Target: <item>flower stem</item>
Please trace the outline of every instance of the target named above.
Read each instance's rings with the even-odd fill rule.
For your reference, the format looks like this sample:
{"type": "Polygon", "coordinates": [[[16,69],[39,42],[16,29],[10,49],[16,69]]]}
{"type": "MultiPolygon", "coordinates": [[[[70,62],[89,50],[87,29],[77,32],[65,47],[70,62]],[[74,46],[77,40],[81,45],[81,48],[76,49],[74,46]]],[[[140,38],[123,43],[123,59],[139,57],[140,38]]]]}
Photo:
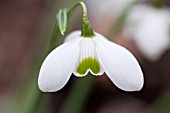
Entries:
{"type": "Polygon", "coordinates": [[[82,37],[86,37],[90,38],[95,36],[92,28],[88,19],[86,6],[85,5],[83,2],[80,2],[81,7],[82,5],[83,12],[82,25],[81,31],[81,35],[82,37]]]}
{"type": "Polygon", "coordinates": [[[84,2],[79,2],[76,4],[69,10],[67,16],[68,14],[68,19],[75,10],[78,6],[81,6],[83,15],[82,20],[82,21],[81,36],[85,38],[91,38],[95,36],[95,35],[92,28],[88,18],[87,13],[86,4],[85,6],[84,2]]]}

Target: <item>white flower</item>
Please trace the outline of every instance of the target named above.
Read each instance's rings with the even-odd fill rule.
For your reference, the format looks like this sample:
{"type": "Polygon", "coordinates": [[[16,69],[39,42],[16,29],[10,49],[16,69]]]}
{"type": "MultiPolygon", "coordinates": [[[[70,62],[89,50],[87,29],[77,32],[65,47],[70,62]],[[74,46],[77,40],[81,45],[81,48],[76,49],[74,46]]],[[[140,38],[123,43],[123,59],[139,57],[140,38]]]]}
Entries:
{"type": "Polygon", "coordinates": [[[136,44],[141,53],[149,60],[154,61],[158,60],[164,53],[169,47],[170,43],[169,29],[170,25],[170,11],[168,8],[156,9],[148,5],[138,5],[133,8],[128,17],[124,28],[124,34],[133,40],[136,44]]]}
{"type": "Polygon", "coordinates": [[[86,76],[89,72],[96,76],[101,75],[105,72],[107,75],[116,86],[121,89],[127,91],[137,91],[141,89],[143,85],[143,74],[139,65],[136,59],[135,58],[129,51],[122,47],[116,44],[109,41],[103,36],[97,33],[94,34],[96,35],[92,38],[85,38],[80,36],[81,32],[82,31],[75,31],[67,36],[65,43],[53,50],[47,57],[43,63],[39,74],[38,83],[40,90],[46,92],[50,92],[57,91],[64,87],[67,82],[72,74],[72,72],[75,76],[80,77],[86,76]]]}

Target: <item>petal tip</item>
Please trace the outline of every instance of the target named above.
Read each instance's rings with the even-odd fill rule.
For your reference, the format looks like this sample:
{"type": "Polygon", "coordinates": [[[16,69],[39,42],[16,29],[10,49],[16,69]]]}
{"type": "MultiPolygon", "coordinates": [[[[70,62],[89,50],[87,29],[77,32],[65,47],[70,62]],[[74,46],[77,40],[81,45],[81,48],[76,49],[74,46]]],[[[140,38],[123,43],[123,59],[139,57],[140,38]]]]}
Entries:
{"type": "Polygon", "coordinates": [[[59,89],[55,89],[43,83],[39,82],[38,81],[38,86],[40,91],[45,92],[54,92],[59,90],[63,88],[62,87],[59,89]]]}
{"type": "Polygon", "coordinates": [[[38,80],[38,86],[40,91],[45,92],[50,92],[48,86],[43,83],[39,78],[38,80]]]}
{"type": "Polygon", "coordinates": [[[53,83],[56,83],[52,80],[48,80],[42,77],[40,73],[38,80],[38,86],[40,91],[45,92],[54,92],[59,90],[63,88],[64,86],[63,84],[63,86],[58,84],[58,85],[53,83]]]}
{"type": "Polygon", "coordinates": [[[143,73],[141,77],[141,78],[137,80],[132,82],[132,80],[129,84],[128,82],[128,86],[127,84],[125,88],[119,88],[125,91],[134,92],[135,91],[139,91],[143,88],[144,84],[143,73]]]}

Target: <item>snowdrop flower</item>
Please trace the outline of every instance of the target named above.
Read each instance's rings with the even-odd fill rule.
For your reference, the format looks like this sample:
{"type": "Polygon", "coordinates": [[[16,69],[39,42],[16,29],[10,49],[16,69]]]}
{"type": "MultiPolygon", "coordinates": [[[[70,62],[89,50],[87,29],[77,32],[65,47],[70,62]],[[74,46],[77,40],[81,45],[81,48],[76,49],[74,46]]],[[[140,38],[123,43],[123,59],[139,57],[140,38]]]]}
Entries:
{"type": "MultiPolygon", "coordinates": [[[[97,76],[101,75],[105,72],[114,84],[119,88],[125,91],[136,91],[140,90],[143,86],[143,74],[139,65],[137,61],[133,55],[129,51],[122,47],[116,44],[109,41],[103,36],[99,34],[94,32],[88,19],[87,14],[87,10],[85,5],[83,2],[79,2],[70,10],[72,11],[78,6],[82,6],[83,15],[82,22],[81,31],[76,31],[69,34],[66,38],[65,43],[53,50],[47,57],[43,63],[41,67],[38,80],[38,84],[41,91],[48,92],[52,92],[57,91],[64,87],[73,73],[75,76],[80,77],[86,76],[90,72],[92,75],[97,76]]],[[[64,19],[61,14],[58,16],[60,32],[62,33],[65,31],[66,25],[61,23],[66,23],[67,16],[63,13],[64,19]]]]}
{"type": "Polygon", "coordinates": [[[124,28],[124,35],[130,39],[134,40],[139,50],[147,59],[151,61],[155,61],[159,60],[159,59],[169,47],[170,43],[169,29],[170,23],[170,9],[167,8],[157,9],[148,5],[138,5],[133,8],[128,17],[124,28]]]}
{"type": "Polygon", "coordinates": [[[41,91],[46,92],[52,92],[57,91],[64,87],[73,73],[74,75],[78,77],[82,77],[86,76],[89,72],[93,75],[96,76],[102,75],[105,72],[107,75],[116,86],[121,89],[125,91],[136,91],[140,90],[143,86],[143,74],[139,65],[137,61],[133,55],[126,49],[114,43],[109,41],[103,36],[97,33],[96,32],[94,37],[82,37],[81,35],[81,31],[75,31],[68,35],[65,41],[65,43],[53,50],[47,57],[43,63],[41,67],[38,80],[38,84],[41,91]]]}

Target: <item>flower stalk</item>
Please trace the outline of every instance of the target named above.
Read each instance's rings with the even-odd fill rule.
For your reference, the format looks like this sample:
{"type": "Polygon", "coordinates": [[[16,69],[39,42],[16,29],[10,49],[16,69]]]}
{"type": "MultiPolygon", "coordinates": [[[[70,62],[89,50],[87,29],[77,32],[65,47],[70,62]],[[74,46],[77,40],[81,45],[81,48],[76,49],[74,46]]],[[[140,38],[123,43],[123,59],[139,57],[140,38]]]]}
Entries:
{"type": "Polygon", "coordinates": [[[67,25],[68,20],[72,14],[77,8],[79,5],[82,9],[82,14],[83,12],[82,19],[82,23],[81,32],[81,36],[87,38],[91,38],[95,36],[95,35],[92,28],[87,15],[87,10],[85,5],[84,2],[79,2],[73,6],[68,12],[67,11],[67,9],[60,9],[58,14],[57,15],[59,26],[60,31],[63,36],[65,31],[66,31],[67,25]],[[66,11],[67,13],[67,14],[66,16],[66,11]]]}

